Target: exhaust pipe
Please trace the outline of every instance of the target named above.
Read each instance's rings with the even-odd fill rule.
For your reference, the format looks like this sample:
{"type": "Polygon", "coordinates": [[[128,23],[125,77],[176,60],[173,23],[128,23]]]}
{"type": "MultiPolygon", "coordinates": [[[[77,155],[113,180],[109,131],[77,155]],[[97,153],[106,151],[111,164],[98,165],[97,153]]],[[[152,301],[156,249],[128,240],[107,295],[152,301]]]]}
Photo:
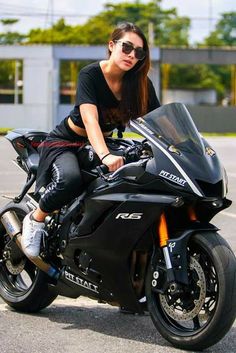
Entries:
{"type": "Polygon", "coordinates": [[[14,211],[6,211],[1,217],[1,221],[11,239],[13,239],[22,251],[29,259],[32,262],[41,270],[51,277],[57,279],[59,278],[60,272],[59,270],[47,263],[39,256],[35,257],[33,257],[26,255],[22,249],[21,244],[21,238],[22,236],[21,231],[22,225],[18,217],[14,211]]]}

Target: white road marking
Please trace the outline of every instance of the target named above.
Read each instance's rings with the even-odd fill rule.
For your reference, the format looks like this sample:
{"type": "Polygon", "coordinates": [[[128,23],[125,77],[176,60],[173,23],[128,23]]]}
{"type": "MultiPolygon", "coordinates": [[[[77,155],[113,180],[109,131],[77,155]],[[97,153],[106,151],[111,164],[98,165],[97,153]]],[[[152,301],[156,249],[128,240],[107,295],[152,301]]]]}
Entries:
{"type": "Polygon", "coordinates": [[[19,175],[23,174],[18,170],[20,169],[15,169],[17,170],[4,170],[0,171],[0,175],[19,175]]]}
{"type": "MultiPolygon", "coordinates": [[[[117,310],[117,307],[104,303],[99,303],[95,300],[85,297],[80,297],[75,299],[62,297],[59,296],[51,305],[52,306],[61,306],[59,305],[68,306],[66,305],[78,307],[91,308],[101,307],[108,309],[112,309],[117,310]]],[[[3,301],[0,297],[1,302],[0,303],[0,312],[4,311],[8,311],[12,309],[6,304],[3,301]]]]}
{"type": "Polygon", "coordinates": [[[236,214],[228,212],[223,211],[221,212],[220,213],[220,214],[226,216],[234,218],[236,218],[236,214]]]}
{"type": "Polygon", "coordinates": [[[7,311],[9,308],[10,307],[6,304],[0,304],[0,311],[7,311]]]}

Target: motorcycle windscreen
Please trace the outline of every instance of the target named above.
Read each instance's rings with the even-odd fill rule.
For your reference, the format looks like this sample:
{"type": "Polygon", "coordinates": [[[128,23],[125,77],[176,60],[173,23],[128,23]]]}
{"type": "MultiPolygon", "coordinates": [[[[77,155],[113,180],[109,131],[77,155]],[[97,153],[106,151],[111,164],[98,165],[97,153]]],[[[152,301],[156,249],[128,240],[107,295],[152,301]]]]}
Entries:
{"type": "Polygon", "coordinates": [[[204,154],[204,146],[200,135],[187,109],[184,104],[178,103],[171,103],[160,107],[149,113],[141,118],[137,118],[138,122],[142,124],[142,126],[147,128],[154,135],[161,141],[168,146],[173,146],[178,150],[184,152],[193,152],[202,155],[204,154]]]}

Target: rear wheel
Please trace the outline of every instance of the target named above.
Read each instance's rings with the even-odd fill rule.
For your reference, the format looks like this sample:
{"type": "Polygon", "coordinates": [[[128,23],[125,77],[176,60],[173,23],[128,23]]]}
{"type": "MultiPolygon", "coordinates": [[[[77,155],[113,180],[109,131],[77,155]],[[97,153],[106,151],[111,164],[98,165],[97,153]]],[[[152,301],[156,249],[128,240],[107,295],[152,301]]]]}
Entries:
{"type": "Polygon", "coordinates": [[[159,332],[170,342],[175,346],[179,348],[193,350],[199,350],[204,349],[218,342],[228,331],[234,322],[236,314],[236,259],[231,249],[224,239],[218,233],[208,232],[210,233],[198,234],[191,237],[188,244],[188,271],[189,285],[180,291],[173,294],[169,288],[162,294],[156,292],[152,287],[151,283],[153,279],[154,266],[150,266],[146,284],[146,293],[149,312],[154,323],[159,332]]]}
{"type": "MultiPolygon", "coordinates": [[[[51,304],[57,296],[51,289],[48,280],[48,276],[41,271],[31,262],[11,239],[7,233],[2,223],[0,223],[0,295],[7,304],[18,311],[25,312],[37,312],[51,304]]],[[[15,212],[20,220],[23,220],[24,216],[29,212],[28,208],[23,201],[18,204],[11,202],[1,211],[1,215],[5,212],[11,210],[15,212]]]]}

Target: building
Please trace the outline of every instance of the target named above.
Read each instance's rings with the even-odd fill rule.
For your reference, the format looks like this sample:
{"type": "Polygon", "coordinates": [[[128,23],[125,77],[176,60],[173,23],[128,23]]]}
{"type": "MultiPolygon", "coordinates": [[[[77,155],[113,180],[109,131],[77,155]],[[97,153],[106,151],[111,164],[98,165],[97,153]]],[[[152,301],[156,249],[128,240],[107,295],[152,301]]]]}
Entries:
{"type": "MultiPolygon", "coordinates": [[[[60,62],[63,61],[77,60],[82,62],[90,60],[95,61],[105,59],[107,55],[105,46],[50,46],[45,45],[21,46],[0,46],[0,60],[8,59],[22,60],[23,64],[23,100],[22,104],[18,101],[13,104],[0,104],[0,127],[19,128],[23,127],[48,131],[65,117],[69,113],[73,106],[72,104],[63,104],[60,100],[60,62]]],[[[151,78],[158,93],[159,91],[159,69],[160,51],[157,47],[152,50],[152,68],[150,72],[151,78]]]]}
{"type": "MultiPolygon", "coordinates": [[[[93,61],[105,59],[107,55],[105,46],[66,46],[34,45],[24,46],[18,45],[12,46],[8,46],[0,46],[0,60],[12,60],[21,61],[23,66],[23,78],[18,80],[18,65],[16,65],[15,84],[16,91],[13,104],[0,103],[0,127],[19,128],[26,128],[49,131],[67,115],[74,105],[69,102],[60,101],[60,67],[62,62],[77,61],[93,61]],[[21,104],[19,93],[22,87],[23,99],[21,104]]],[[[189,64],[200,63],[228,65],[236,66],[236,50],[231,48],[199,49],[165,48],[160,49],[153,47],[151,51],[152,68],[149,75],[153,82],[158,96],[161,97],[160,80],[160,63],[175,64],[189,64]]],[[[209,132],[236,132],[236,106],[226,107],[193,106],[189,104],[188,107],[199,130],[209,132]]],[[[234,85],[235,89],[234,94],[236,100],[236,75],[234,85]]],[[[176,101],[176,97],[172,96],[169,100],[176,101]]],[[[180,100],[184,101],[180,96],[180,100]]]]}

